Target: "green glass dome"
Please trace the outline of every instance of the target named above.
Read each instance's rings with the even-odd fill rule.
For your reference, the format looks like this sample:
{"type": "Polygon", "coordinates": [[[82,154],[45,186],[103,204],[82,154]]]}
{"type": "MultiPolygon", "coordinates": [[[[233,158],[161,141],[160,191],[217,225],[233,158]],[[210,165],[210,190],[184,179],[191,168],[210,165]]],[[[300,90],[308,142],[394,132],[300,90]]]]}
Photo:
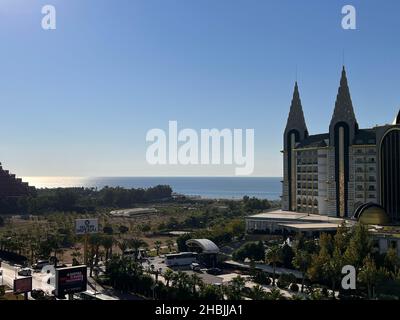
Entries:
{"type": "Polygon", "coordinates": [[[362,224],[369,225],[386,225],[390,223],[390,219],[385,210],[383,207],[377,204],[373,203],[362,204],[359,208],[357,208],[355,212],[354,217],[356,219],[362,224]]]}

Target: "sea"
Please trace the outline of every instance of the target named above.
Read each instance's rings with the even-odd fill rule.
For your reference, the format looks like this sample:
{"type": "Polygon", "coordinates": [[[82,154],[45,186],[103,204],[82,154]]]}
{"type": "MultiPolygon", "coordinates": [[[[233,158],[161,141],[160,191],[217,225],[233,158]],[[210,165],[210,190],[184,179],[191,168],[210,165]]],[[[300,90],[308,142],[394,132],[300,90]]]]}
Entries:
{"type": "Polygon", "coordinates": [[[77,187],[81,187],[96,188],[100,189],[106,186],[113,187],[136,188],[147,188],[159,185],[170,185],[174,193],[181,194],[188,196],[197,197],[208,199],[240,199],[244,196],[255,197],[261,199],[276,200],[280,199],[282,187],[281,182],[282,178],[278,177],[24,177],[23,180],[38,188],[77,187]]]}

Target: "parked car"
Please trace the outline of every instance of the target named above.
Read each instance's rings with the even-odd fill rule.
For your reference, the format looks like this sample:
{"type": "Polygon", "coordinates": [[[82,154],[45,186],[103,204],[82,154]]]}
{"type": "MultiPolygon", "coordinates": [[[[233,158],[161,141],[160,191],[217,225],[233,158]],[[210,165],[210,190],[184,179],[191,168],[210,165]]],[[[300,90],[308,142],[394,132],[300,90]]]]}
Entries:
{"type": "Polygon", "coordinates": [[[191,269],[196,272],[201,272],[201,268],[199,263],[192,263],[191,265],[191,269]]]}
{"type": "Polygon", "coordinates": [[[207,273],[213,275],[220,275],[222,274],[222,270],[218,268],[211,268],[207,270],[207,273]]]}
{"type": "Polygon", "coordinates": [[[20,269],[22,270],[18,271],[18,275],[20,276],[29,277],[32,275],[32,270],[28,268],[23,268],[25,269],[20,269]]]}

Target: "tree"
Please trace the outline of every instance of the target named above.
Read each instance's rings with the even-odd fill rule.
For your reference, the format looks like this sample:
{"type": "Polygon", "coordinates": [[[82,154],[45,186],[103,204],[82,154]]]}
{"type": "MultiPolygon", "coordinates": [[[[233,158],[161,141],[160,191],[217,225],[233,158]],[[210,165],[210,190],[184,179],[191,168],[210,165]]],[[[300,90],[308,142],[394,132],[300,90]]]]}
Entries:
{"type": "Polygon", "coordinates": [[[250,242],[246,243],[240,247],[240,248],[233,252],[233,259],[241,261],[243,261],[247,258],[251,260],[258,261],[263,260],[265,257],[265,249],[263,244],[262,241],[260,241],[256,243],[254,242],[250,242]]]}
{"type": "Polygon", "coordinates": [[[166,286],[169,287],[170,281],[173,279],[174,273],[171,269],[167,269],[164,273],[163,276],[166,282],[166,286]]]}
{"type": "Polygon", "coordinates": [[[173,247],[174,247],[174,241],[170,239],[169,238],[166,242],[166,244],[168,248],[169,252],[171,252],[173,247]]]}
{"type": "Polygon", "coordinates": [[[179,236],[176,241],[179,252],[184,252],[188,250],[187,246],[186,245],[186,241],[192,238],[192,236],[190,234],[186,233],[179,236]]]}
{"type": "Polygon", "coordinates": [[[172,280],[172,285],[176,290],[178,300],[179,299],[190,299],[192,291],[192,285],[190,276],[186,273],[181,271],[179,271],[173,275],[172,280]]]}
{"type": "Polygon", "coordinates": [[[123,239],[119,241],[118,240],[118,244],[117,242],[119,248],[123,254],[129,247],[129,244],[127,240],[123,239]]]}
{"type": "Polygon", "coordinates": [[[155,247],[157,256],[159,256],[161,247],[162,246],[162,242],[158,240],[154,242],[155,247]]]}
{"type": "Polygon", "coordinates": [[[192,292],[194,296],[197,294],[197,290],[196,289],[197,287],[201,287],[203,284],[203,282],[201,278],[195,273],[194,273],[190,276],[190,280],[192,287],[192,292]]]}
{"type": "Polygon", "coordinates": [[[363,265],[358,275],[359,279],[360,282],[367,286],[368,299],[369,298],[370,299],[374,298],[375,294],[374,290],[377,283],[379,279],[380,273],[376,266],[374,259],[369,255],[363,260],[363,265]]]}
{"type": "Polygon", "coordinates": [[[104,225],[103,232],[108,235],[112,235],[114,231],[113,232],[113,228],[112,225],[106,225],[105,227],[104,225]]]}
{"type": "Polygon", "coordinates": [[[226,293],[228,297],[228,300],[241,300],[243,291],[245,287],[246,280],[242,277],[241,276],[237,276],[230,281],[229,285],[225,287],[226,293]]]}
{"type": "Polygon", "coordinates": [[[287,244],[284,244],[281,250],[282,250],[282,263],[285,268],[291,268],[293,267],[292,262],[294,256],[294,252],[292,248],[287,244]]]}
{"type": "Polygon", "coordinates": [[[100,246],[102,243],[102,239],[100,235],[98,234],[91,234],[89,238],[89,259],[88,257],[89,264],[90,276],[91,278],[93,274],[93,270],[94,266],[98,267],[99,257],[99,252],[100,246]]]}
{"type": "Polygon", "coordinates": [[[271,246],[267,251],[265,257],[266,261],[268,264],[272,264],[273,268],[273,280],[272,285],[275,286],[276,272],[276,264],[281,262],[282,260],[282,256],[281,247],[278,245],[273,245],[275,246],[271,246]]]}
{"type": "Polygon", "coordinates": [[[73,261],[72,265],[74,266],[82,264],[81,263],[81,259],[82,255],[80,251],[80,248],[78,247],[74,247],[74,251],[71,254],[71,255],[73,259],[73,261]]]}
{"type": "Polygon", "coordinates": [[[331,284],[332,294],[333,299],[335,299],[335,295],[336,283],[340,282],[340,281],[342,277],[342,273],[341,273],[343,265],[343,258],[338,248],[335,248],[333,254],[327,262],[326,260],[322,268],[325,273],[326,277],[330,280],[331,284]]]}
{"type": "Polygon", "coordinates": [[[398,256],[397,255],[397,250],[394,248],[389,248],[385,255],[384,264],[388,270],[390,270],[393,274],[397,274],[400,264],[400,260],[398,256]]]}
{"type": "Polygon", "coordinates": [[[199,298],[202,300],[212,301],[219,300],[223,300],[223,293],[220,287],[215,285],[207,284],[203,286],[202,287],[199,294],[199,298]]]}
{"type": "Polygon", "coordinates": [[[301,271],[302,275],[301,291],[303,294],[304,290],[304,283],[307,273],[307,271],[311,263],[311,256],[308,252],[299,249],[295,251],[295,255],[292,262],[295,267],[301,271]]]}
{"type": "Polygon", "coordinates": [[[135,261],[138,257],[139,253],[139,249],[142,247],[146,247],[149,245],[146,242],[141,239],[137,238],[131,238],[133,239],[129,240],[129,246],[133,248],[135,253],[135,261]]]}
{"type": "Polygon", "coordinates": [[[254,300],[262,300],[266,299],[266,293],[264,289],[259,285],[255,285],[251,290],[250,293],[250,298],[254,300]]]}
{"type": "Polygon", "coordinates": [[[111,236],[104,236],[102,239],[102,246],[104,247],[105,251],[105,260],[107,261],[112,255],[112,248],[114,244],[114,238],[111,236]]]}
{"type": "Polygon", "coordinates": [[[126,234],[129,230],[130,229],[126,226],[122,225],[121,224],[118,228],[119,233],[124,234],[126,234]]]}
{"type": "Polygon", "coordinates": [[[363,262],[368,255],[371,251],[372,244],[371,243],[370,235],[368,234],[368,230],[366,226],[361,224],[357,224],[352,231],[351,237],[347,248],[344,254],[344,259],[346,264],[353,265],[356,269],[360,268],[363,264],[363,262]]]}
{"type": "Polygon", "coordinates": [[[285,298],[281,291],[277,288],[272,288],[266,295],[266,299],[269,300],[284,300],[285,298]]]}

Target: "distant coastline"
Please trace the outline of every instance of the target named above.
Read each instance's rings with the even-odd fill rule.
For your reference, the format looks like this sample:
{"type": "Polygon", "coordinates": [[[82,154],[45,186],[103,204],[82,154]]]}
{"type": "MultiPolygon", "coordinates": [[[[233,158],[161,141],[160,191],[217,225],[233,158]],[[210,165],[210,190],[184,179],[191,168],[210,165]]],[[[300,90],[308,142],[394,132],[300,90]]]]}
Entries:
{"type": "Polygon", "coordinates": [[[136,188],[146,188],[161,184],[170,185],[175,193],[207,199],[240,199],[244,196],[254,197],[262,199],[279,200],[281,193],[281,177],[23,177],[23,181],[27,181],[30,185],[41,188],[76,187],[101,188],[106,186],[113,187],[136,188]]]}

